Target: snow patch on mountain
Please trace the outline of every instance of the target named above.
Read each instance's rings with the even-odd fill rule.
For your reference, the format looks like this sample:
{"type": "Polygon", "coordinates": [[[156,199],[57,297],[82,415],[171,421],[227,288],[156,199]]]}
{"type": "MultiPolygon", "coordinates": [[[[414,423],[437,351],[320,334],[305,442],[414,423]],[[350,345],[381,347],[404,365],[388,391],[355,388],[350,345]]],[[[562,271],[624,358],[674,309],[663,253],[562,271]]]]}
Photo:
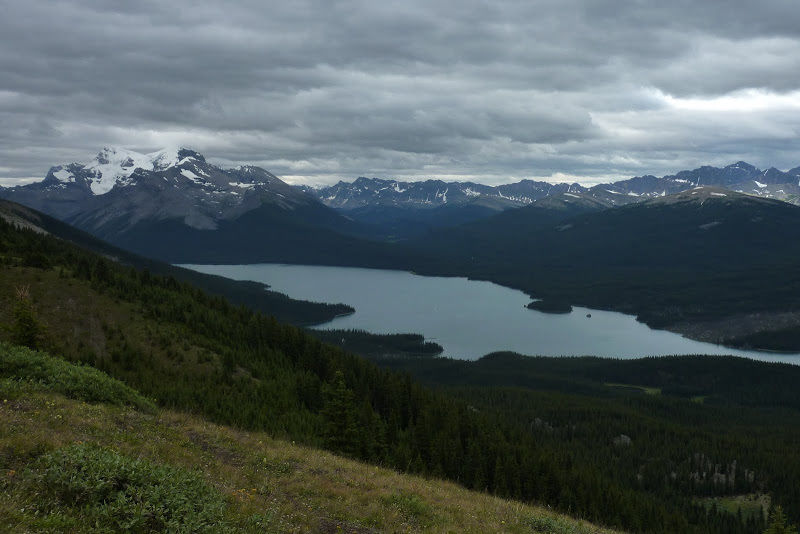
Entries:
{"type": "Polygon", "coordinates": [[[63,168],[59,170],[52,173],[56,179],[63,183],[75,182],[75,177],[71,172],[63,168]]]}
{"type": "Polygon", "coordinates": [[[255,187],[256,184],[251,183],[235,182],[229,182],[230,186],[239,188],[244,189],[249,189],[255,187]]]}
{"type": "Polygon", "coordinates": [[[181,174],[193,182],[201,185],[205,185],[205,181],[199,176],[190,170],[186,169],[181,169],[181,174]]]}

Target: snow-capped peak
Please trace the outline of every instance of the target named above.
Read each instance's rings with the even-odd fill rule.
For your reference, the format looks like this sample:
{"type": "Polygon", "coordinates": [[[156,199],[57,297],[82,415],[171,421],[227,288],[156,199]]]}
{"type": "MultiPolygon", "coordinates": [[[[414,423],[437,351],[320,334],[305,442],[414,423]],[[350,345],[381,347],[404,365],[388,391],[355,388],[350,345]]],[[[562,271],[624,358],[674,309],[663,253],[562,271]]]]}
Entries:
{"type": "MultiPolygon", "coordinates": [[[[87,170],[93,171],[91,176],[88,180],[91,191],[96,195],[101,195],[107,193],[117,184],[126,185],[136,169],[141,169],[149,171],[162,171],[183,163],[189,159],[195,159],[200,156],[193,152],[182,148],[167,148],[152,153],[144,154],[118,147],[104,147],[102,151],[91,161],[82,166],[87,170]]],[[[59,176],[59,180],[66,181],[59,176]]]]}

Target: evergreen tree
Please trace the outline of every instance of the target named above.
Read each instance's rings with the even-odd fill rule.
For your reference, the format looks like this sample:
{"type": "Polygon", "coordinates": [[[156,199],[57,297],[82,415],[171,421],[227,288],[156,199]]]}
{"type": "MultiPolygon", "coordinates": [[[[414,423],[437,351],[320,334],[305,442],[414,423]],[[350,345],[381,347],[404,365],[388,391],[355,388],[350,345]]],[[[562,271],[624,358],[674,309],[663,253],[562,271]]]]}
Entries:
{"type": "Polygon", "coordinates": [[[798,530],[795,526],[788,524],[788,521],[781,507],[776,505],[770,515],[770,523],[764,533],[765,534],[797,534],[798,530]]]}
{"type": "Polygon", "coordinates": [[[13,312],[13,321],[11,327],[11,339],[13,343],[35,349],[41,348],[41,340],[43,332],[43,328],[37,318],[29,294],[29,289],[26,285],[17,289],[17,298],[13,312]]]}
{"type": "Polygon", "coordinates": [[[113,276],[112,272],[108,263],[104,258],[97,258],[91,272],[91,278],[98,283],[103,284],[107,284],[111,283],[113,276]]]}
{"type": "Polygon", "coordinates": [[[325,422],[325,433],[324,437],[326,445],[332,450],[344,453],[348,455],[353,455],[359,451],[359,434],[356,422],[357,417],[353,391],[348,389],[341,371],[337,371],[331,383],[325,385],[323,393],[324,397],[324,405],[321,413],[325,422]]]}

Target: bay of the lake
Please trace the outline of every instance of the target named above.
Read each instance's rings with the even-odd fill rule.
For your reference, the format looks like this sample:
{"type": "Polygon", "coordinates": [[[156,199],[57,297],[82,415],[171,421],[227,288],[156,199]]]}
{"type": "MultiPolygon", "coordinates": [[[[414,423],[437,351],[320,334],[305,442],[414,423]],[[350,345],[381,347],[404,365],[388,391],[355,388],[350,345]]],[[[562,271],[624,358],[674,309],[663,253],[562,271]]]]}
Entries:
{"type": "Polygon", "coordinates": [[[524,293],[488,282],[455,277],[428,277],[402,271],[341,267],[275,264],[248,265],[182,265],[195,270],[239,280],[250,280],[268,284],[270,288],[296,299],[348,304],[355,308],[355,314],[340,317],[315,327],[329,329],[360,329],[375,333],[418,333],[444,347],[443,356],[473,360],[491,352],[507,350],[529,355],[563,356],[586,355],[623,358],[680,354],[730,354],[761,360],[800,364],[800,355],[738,350],[688,339],[674,333],[652,329],[625,314],[577,307],[570,314],[549,314],[527,309],[530,298],[524,293]]]}

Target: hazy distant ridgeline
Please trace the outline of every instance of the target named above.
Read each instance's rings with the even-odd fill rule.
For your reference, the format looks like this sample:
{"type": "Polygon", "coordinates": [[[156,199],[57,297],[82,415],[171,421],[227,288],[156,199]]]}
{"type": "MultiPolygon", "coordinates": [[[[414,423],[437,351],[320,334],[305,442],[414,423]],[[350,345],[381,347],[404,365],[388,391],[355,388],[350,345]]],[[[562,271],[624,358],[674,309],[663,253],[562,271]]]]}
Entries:
{"type": "Polygon", "coordinates": [[[495,201],[496,210],[526,205],[547,197],[567,194],[586,195],[610,206],[619,205],[672,194],[699,186],[716,186],[739,192],[797,203],[800,192],[800,166],[785,172],[772,168],[763,171],[745,162],[740,161],[723,168],[706,166],[659,178],[649,175],[586,187],[578,183],[554,183],[530,180],[496,186],[491,186],[469,182],[446,182],[439,180],[428,180],[413,182],[361,177],[352,182],[340,182],[332,186],[317,188],[303,188],[328,206],[345,211],[351,211],[370,206],[389,206],[409,208],[430,208],[448,204],[452,205],[469,204],[479,199],[495,201]]]}

